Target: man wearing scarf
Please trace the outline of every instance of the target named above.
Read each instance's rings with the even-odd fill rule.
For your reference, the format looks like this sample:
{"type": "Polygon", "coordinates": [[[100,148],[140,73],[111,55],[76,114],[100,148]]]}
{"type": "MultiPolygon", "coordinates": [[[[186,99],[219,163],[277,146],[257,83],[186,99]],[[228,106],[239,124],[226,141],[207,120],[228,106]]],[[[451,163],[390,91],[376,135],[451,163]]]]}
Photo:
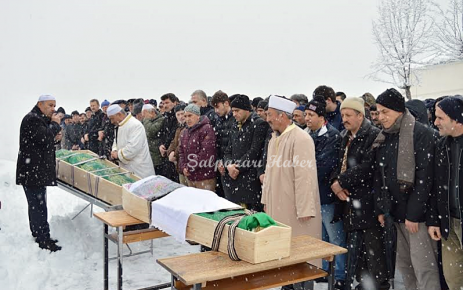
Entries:
{"type": "Polygon", "coordinates": [[[397,260],[396,265],[403,278],[406,289],[440,289],[439,276],[437,265],[437,244],[429,237],[425,223],[426,219],[426,206],[431,192],[432,184],[434,152],[434,139],[432,130],[417,122],[405,106],[405,101],[402,95],[396,90],[392,88],[379,95],[376,101],[380,120],[383,128],[372,146],[376,149],[375,184],[374,189],[375,193],[376,211],[380,223],[384,226],[384,213],[381,208],[383,202],[387,199],[391,200],[390,214],[394,220],[397,231],[397,260]],[[389,196],[388,198],[381,195],[383,176],[385,181],[385,187],[389,196]]]}

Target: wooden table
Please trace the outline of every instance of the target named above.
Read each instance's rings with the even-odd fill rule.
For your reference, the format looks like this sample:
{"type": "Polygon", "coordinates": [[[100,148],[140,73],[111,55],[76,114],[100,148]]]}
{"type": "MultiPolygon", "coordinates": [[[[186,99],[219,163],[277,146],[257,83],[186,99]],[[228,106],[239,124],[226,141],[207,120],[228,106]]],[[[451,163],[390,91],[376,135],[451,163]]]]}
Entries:
{"type": "MultiPolygon", "coordinates": [[[[104,271],[104,289],[109,290],[108,272],[109,268],[108,245],[108,239],[117,244],[118,275],[118,289],[122,290],[123,281],[122,277],[123,265],[123,256],[122,249],[124,244],[126,244],[148,240],[151,240],[168,236],[166,233],[154,228],[144,229],[145,230],[128,231],[124,232],[123,228],[127,226],[143,224],[144,222],[129,215],[123,210],[116,211],[96,213],[93,215],[104,223],[104,271]],[[108,226],[116,228],[116,234],[108,235],[108,226]]],[[[148,288],[151,289],[161,289],[170,287],[170,283],[158,285],[148,288]]],[[[151,243],[151,247],[150,251],[145,251],[134,254],[131,256],[150,252],[152,253],[153,248],[151,243]]]]}
{"type": "Polygon", "coordinates": [[[206,252],[156,260],[159,264],[172,274],[172,288],[181,290],[193,288],[195,290],[201,289],[240,290],[250,290],[267,289],[328,276],[330,290],[334,287],[334,256],[346,253],[346,249],[330,244],[309,236],[300,236],[292,239],[291,252],[290,257],[258,264],[252,264],[242,261],[232,261],[226,254],[218,252],[206,252]],[[328,273],[306,262],[317,259],[326,259],[329,263],[328,273]]]}

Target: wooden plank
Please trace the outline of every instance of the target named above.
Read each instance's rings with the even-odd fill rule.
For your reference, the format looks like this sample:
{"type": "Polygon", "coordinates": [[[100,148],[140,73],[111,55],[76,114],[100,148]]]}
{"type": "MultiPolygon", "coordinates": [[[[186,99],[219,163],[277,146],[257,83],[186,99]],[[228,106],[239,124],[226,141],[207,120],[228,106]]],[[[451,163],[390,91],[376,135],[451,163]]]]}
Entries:
{"type": "Polygon", "coordinates": [[[131,216],[128,214],[123,210],[122,210],[117,211],[103,212],[98,213],[94,213],[95,218],[96,217],[106,224],[113,227],[126,226],[140,224],[144,223],[144,222],[131,216]]]}
{"type": "Polygon", "coordinates": [[[251,264],[244,261],[233,261],[225,254],[218,252],[213,252],[199,253],[176,257],[157,260],[158,263],[175,276],[186,285],[191,285],[204,282],[212,281],[254,273],[292,265],[345,253],[348,251],[341,247],[327,243],[315,238],[308,236],[300,236],[292,239],[291,252],[290,257],[258,264],[251,264]]]}
{"type": "MultiPolygon", "coordinates": [[[[269,270],[248,275],[244,275],[236,277],[224,279],[208,282],[203,289],[206,290],[214,290],[218,289],[223,290],[259,290],[273,288],[306,281],[328,276],[328,273],[314,266],[307,263],[302,263],[286,267],[269,270]]],[[[176,284],[176,289],[190,289],[191,286],[187,286],[180,282],[176,284]]]]}
{"type": "MultiPolygon", "coordinates": [[[[126,232],[123,233],[123,243],[126,244],[137,242],[141,242],[142,241],[155,239],[169,236],[169,235],[159,230],[154,228],[150,228],[150,229],[139,230],[126,232]]],[[[114,233],[109,235],[115,240],[117,240],[117,233],[114,233]]]]}

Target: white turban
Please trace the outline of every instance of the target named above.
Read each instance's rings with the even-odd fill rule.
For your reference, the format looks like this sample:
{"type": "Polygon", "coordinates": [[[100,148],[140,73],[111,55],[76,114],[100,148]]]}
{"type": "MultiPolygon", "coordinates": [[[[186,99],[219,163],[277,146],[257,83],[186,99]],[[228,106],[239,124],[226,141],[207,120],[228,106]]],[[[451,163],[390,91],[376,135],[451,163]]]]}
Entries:
{"type": "Polygon", "coordinates": [[[41,95],[38,100],[39,102],[48,101],[56,101],[55,97],[54,97],[50,95],[41,95]]]}
{"type": "Polygon", "coordinates": [[[122,111],[122,109],[119,105],[115,104],[110,106],[109,106],[107,110],[107,117],[112,116],[122,111]]]}
{"type": "Polygon", "coordinates": [[[292,114],[296,107],[296,104],[292,101],[283,97],[272,95],[271,95],[269,100],[269,104],[268,107],[271,108],[282,111],[287,113],[292,114]]]}

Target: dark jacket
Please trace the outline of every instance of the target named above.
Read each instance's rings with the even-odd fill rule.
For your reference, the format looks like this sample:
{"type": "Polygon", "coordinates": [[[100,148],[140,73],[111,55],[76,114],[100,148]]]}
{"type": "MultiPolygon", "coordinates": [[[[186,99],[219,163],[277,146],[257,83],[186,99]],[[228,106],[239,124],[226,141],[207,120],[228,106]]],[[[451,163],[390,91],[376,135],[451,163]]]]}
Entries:
{"type": "Polygon", "coordinates": [[[79,123],[75,124],[71,124],[66,127],[66,131],[65,144],[65,149],[71,150],[74,145],[78,145],[80,148],[81,144],[82,146],[81,139],[83,135],[83,126],[79,123]]]}
{"type": "Polygon", "coordinates": [[[23,118],[20,129],[20,140],[18,157],[17,161],[16,184],[28,187],[56,186],[56,172],[55,167],[56,165],[54,139],[56,135],[60,132],[61,128],[59,124],[52,121],[41,112],[39,108],[36,106],[23,118]]]}
{"type": "Polygon", "coordinates": [[[163,160],[160,152],[159,147],[161,144],[161,133],[164,123],[164,118],[161,114],[157,114],[155,118],[151,119],[144,119],[142,123],[143,123],[147,137],[149,148],[150,153],[152,160],[154,166],[158,166],[162,164],[163,160]]]}
{"type": "Polygon", "coordinates": [[[115,125],[112,124],[107,114],[104,114],[103,121],[104,134],[103,145],[103,152],[99,154],[102,156],[106,156],[109,160],[110,157],[115,136],[115,125]]]}
{"type": "Polygon", "coordinates": [[[104,131],[103,123],[103,119],[105,115],[102,111],[103,110],[98,110],[98,111],[94,113],[88,122],[87,132],[89,141],[88,142],[88,149],[99,155],[103,155],[103,142],[98,141],[98,136],[99,138],[98,132],[100,131],[104,131]]]}
{"type": "Polygon", "coordinates": [[[264,147],[260,163],[258,168],[257,173],[258,178],[265,173],[267,162],[268,150],[268,146],[270,141],[272,137],[273,130],[269,125],[265,140],[264,145],[264,147]]]}
{"type": "Polygon", "coordinates": [[[167,112],[166,111],[163,115],[165,119],[163,129],[161,133],[161,145],[164,145],[166,149],[169,147],[173,139],[174,139],[176,130],[178,126],[178,122],[176,118],[176,115],[173,109],[171,111],[167,112]]]}
{"type": "Polygon", "coordinates": [[[224,177],[224,187],[225,197],[229,200],[236,203],[241,203],[256,204],[260,202],[261,198],[261,184],[257,175],[258,164],[262,157],[266,135],[269,127],[268,123],[264,121],[255,113],[251,113],[250,117],[244,122],[240,130],[237,122],[234,123],[232,131],[230,135],[229,143],[224,155],[225,165],[232,164],[237,164],[239,172],[238,178],[234,181],[229,175],[227,171],[224,177]]]}
{"type": "MultiPolygon", "coordinates": [[[[450,144],[453,141],[451,137],[447,136],[438,141],[435,148],[434,182],[427,214],[427,226],[440,226],[442,236],[447,240],[449,233],[450,222],[449,195],[449,189],[451,176],[450,168],[451,170],[450,157],[451,159],[450,144]]],[[[453,166],[454,170],[458,170],[460,184],[458,188],[459,195],[459,201],[460,217],[463,217],[463,191],[461,190],[463,178],[463,147],[461,147],[461,151],[459,153],[459,160],[455,163],[460,166],[453,166]]],[[[460,225],[463,230],[463,223],[460,225]]]]}
{"type": "Polygon", "coordinates": [[[326,117],[328,123],[338,130],[340,132],[344,131],[344,127],[341,115],[340,109],[341,103],[338,101],[336,101],[337,105],[337,107],[335,111],[331,112],[327,112],[326,117]]]}
{"type": "MultiPolygon", "coordinates": [[[[434,154],[434,139],[432,130],[416,121],[413,134],[415,158],[415,185],[402,190],[398,184],[397,175],[398,145],[399,139],[399,133],[393,134],[383,133],[387,139],[376,149],[375,188],[376,201],[380,201],[381,189],[382,181],[381,166],[384,167],[386,186],[392,199],[391,214],[396,222],[404,223],[406,219],[412,222],[425,222],[426,218],[426,206],[429,198],[432,185],[434,154]]],[[[383,214],[377,205],[377,214],[383,214]]]]}
{"type": "MultiPolygon", "coordinates": [[[[347,153],[347,168],[345,172],[341,174],[342,163],[350,133],[345,129],[341,134],[342,140],[341,142],[337,167],[334,171],[332,181],[337,180],[342,188],[347,189],[350,194],[348,202],[337,200],[343,205],[342,214],[346,231],[365,229],[371,228],[379,223],[375,215],[374,196],[372,191],[374,170],[373,171],[374,159],[374,152],[371,148],[373,143],[380,131],[379,129],[375,127],[365,118],[361,126],[354,139],[352,140],[347,153]]],[[[335,215],[339,218],[339,210],[335,215]]]]}
{"type": "Polygon", "coordinates": [[[235,121],[235,119],[231,110],[230,111],[230,112],[223,117],[220,117],[220,120],[214,128],[216,133],[217,139],[216,145],[217,149],[217,159],[219,160],[223,160],[225,152],[225,148],[226,149],[229,142],[230,134],[234,125],[235,121]]]}
{"type": "MultiPolygon", "coordinates": [[[[214,109],[212,106],[208,105],[205,107],[200,107],[200,112],[201,116],[206,116],[209,120],[210,123],[213,128],[216,128],[217,125],[220,121],[220,117],[216,114],[214,109]]],[[[217,134],[216,135],[217,137],[217,134]]]]}
{"type": "Polygon", "coordinates": [[[335,200],[335,196],[331,189],[330,177],[337,166],[339,161],[339,154],[341,142],[340,132],[328,123],[318,131],[309,133],[314,141],[315,147],[315,153],[317,169],[317,172],[321,204],[332,204],[335,200]]]}
{"type": "Polygon", "coordinates": [[[216,177],[215,170],[215,159],[216,153],[215,140],[215,133],[207,117],[201,116],[199,123],[190,128],[183,130],[180,137],[179,152],[179,168],[182,173],[186,168],[191,175],[187,178],[192,181],[198,181],[212,179],[216,177]]]}

